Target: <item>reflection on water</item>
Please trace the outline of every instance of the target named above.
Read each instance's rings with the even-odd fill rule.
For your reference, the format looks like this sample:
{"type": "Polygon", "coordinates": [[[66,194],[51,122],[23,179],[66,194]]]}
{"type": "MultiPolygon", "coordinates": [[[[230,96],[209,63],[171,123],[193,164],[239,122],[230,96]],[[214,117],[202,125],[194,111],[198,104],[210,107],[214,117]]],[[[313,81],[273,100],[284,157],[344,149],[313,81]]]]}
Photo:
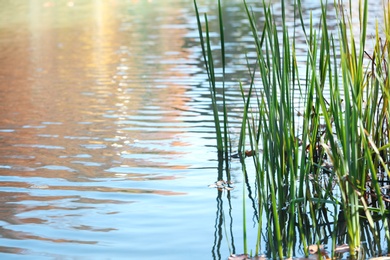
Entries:
{"type": "MultiPolygon", "coordinates": [[[[185,2],[111,1],[33,1],[23,2],[7,1],[0,12],[0,65],[2,69],[0,73],[0,143],[0,215],[1,227],[0,252],[45,257],[77,256],[82,257],[125,258],[129,255],[139,257],[152,248],[167,257],[177,258],[201,237],[209,233],[209,227],[189,226],[187,222],[197,218],[206,224],[208,216],[199,204],[204,203],[212,208],[212,201],[206,199],[212,192],[202,196],[213,175],[200,177],[202,167],[213,169],[213,149],[203,148],[208,142],[211,122],[207,110],[207,103],[194,110],[188,103],[194,99],[186,93],[192,86],[200,83],[191,80],[191,75],[199,73],[197,57],[190,48],[186,49],[187,15],[192,12],[192,6],[185,2]],[[194,233],[194,237],[183,239],[184,234],[194,233]],[[162,243],[168,236],[177,238],[162,243]],[[197,119],[202,113],[204,122],[197,119]],[[174,253],[173,248],[183,248],[174,253]]],[[[210,243],[204,243],[203,248],[210,249],[210,243]]]]}
{"type": "MultiPolygon", "coordinates": [[[[40,258],[59,258],[68,257],[116,259],[151,258],[157,256],[167,259],[182,259],[190,255],[194,259],[224,259],[231,253],[243,253],[242,236],[241,176],[240,165],[232,164],[232,176],[238,187],[230,193],[222,193],[206,187],[218,177],[212,115],[195,22],[192,0],[93,0],[56,1],[33,0],[29,1],[3,1],[0,11],[0,151],[0,257],[24,255],[40,258]]],[[[237,88],[237,80],[247,81],[244,50],[254,51],[247,42],[252,42],[241,1],[226,1],[225,11],[228,41],[235,42],[239,39],[242,44],[230,44],[227,51],[233,52],[227,61],[234,67],[228,72],[229,101],[232,105],[232,116],[240,110],[241,98],[237,88]]],[[[199,1],[202,8],[215,8],[213,1],[199,1]]],[[[231,125],[233,137],[240,124],[232,119],[231,125]]],[[[252,3],[256,12],[261,11],[256,0],[252,3]]],[[[215,22],[215,17],[210,17],[211,22],[215,22]]]]}

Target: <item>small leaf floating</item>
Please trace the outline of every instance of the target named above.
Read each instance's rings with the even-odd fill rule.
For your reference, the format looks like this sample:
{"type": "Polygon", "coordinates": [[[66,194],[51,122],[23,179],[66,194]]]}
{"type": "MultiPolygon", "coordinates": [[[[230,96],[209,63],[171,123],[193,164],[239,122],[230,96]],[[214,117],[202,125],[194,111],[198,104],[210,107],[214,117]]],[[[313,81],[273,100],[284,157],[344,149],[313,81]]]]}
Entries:
{"type": "Polygon", "coordinates": [[[329,256],[327,251],[325,250],[324,245],[320,245],[314,244],[312,246],[311,244],[308,248],[310,255],[308,259],[322,259],[331,260],[331,258],[329,256]]]}
{"type": "Polygon", "coordinates": [[[267,258],[262,256],[257,256],[251,257],[247,254],[243,254],[237,255],[233,254],[227,259],[230,260],[267,260],[267,258]]]}
{"type": "Polygon", "coordinates": [[[229,191],[234,189],[234,187],[229,186],[234,183],[230,181],[219,180],[214,183],[209,185],[208,187],[211,188],[216,188],[221,191],[224,190],[225,190],[229,191]]]}
{"type": "Polygon", "coordinates": [[[245,156],[247,157],[251,157],[255,155],[256,154],[254,150],[249,150],[245,151],[245,156]]]}
{"type": "Polygon", "coordinates": [[[315,244],[308,246],[308,250],[310,254],[315,254],[319,252],[317,251],[323,252],[325,251],[324,246],[325,245],[318,245],[315,244]]]}
{"type": "MultiPolygon", "coordinates": [[[[331,259],[327,251],[325,250],[324,245],[318,245],[315,244],[308,246],[308,248],[310,255],[308,258],[300,258],[294,260],[314,259],[324,259],[329,260],[331,259]]],[[[334,250],[334,253],[341,254],[349,252],[349,245],[347,244],[343,244],[341,245],[337,245],[334,250]]]]}
{"type": "MultiPolygon", "coordinates": [[[[243,158],[250,157],[251,157],[255,155],[257,153],[253,150],[246,150],[244,153],[245,157],[243,158]]],[[[241,151],[240,153],[236,153],[231,156],[233,158],[241,158],[242,156],[241,151]]]]}
{"type": "Polygon", "coordinates": [[[348,244],[344,244],[340,245],[337,245],[334,251],[336,253],[347,253],[351,250],[350,249],[348,244]]]}

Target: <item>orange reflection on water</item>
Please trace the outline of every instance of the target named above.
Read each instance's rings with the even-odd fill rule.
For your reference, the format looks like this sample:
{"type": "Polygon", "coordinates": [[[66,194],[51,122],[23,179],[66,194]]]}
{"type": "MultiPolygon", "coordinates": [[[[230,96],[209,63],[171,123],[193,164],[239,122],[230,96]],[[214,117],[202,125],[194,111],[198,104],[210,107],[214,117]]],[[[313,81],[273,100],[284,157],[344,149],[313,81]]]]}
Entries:
{"type": "MultiPolygon", "coordinates": [[[[186,30],[180,26],[181,5],[176,8],[169,5],[169,1],[121,1],[117,0],[77,1],[52,1],[33,0],[17,2],[11,1],[1,7],[0,15],[0,53],[0,175],[8,180],[0,183],[0,188],[8,190],[0,193],[0,210],[0,220],[13,225],[61,225],[65,218],[78,217],[79,211],[96,209],[100,205],[131,204],[141,196],[178,196],[186,193],[166,189],[162,183],[176,180],[188,166],[175,159],[190,152],[179,148],[189,145],[179,135],[187,131],[180,118],[182,111],[187,111],[186,87],[178,81],[190,77],[186,71],[176,68],[175,62],[187,59],[189,54],[181,51],[186,30]],[[138,183],[152,181],[158,185],[149,187],[138,187],[138,183]],[[122,181],[131,186],[116,187],[114,181],[122,181]],[[58,217],[46,216],[45,212],[60,212],[58,217]],[[152,18],[158,16],[163,18],[157,21],[152,18]],[[109,169],[127,169],[116,172],[109,169]],[[53,183],[60,179],[62,184],[53,183]],[[161,10],[167,13],[161,17],[161,10]]],[[[1,228],[0,233],[4,238],[38,240],[59,243],[95,244],[95,240],[58,238],[14,230],[10,228],[1,228]]],[[[110,232],[112,228],[82,224],[70,225],[70,229],[110,232]]],[[[108,208],[103,214],[118,214],[108,208]]]]}
{"type": "MultiPolygon", "coordinates": [[[[180,8],[165,7],[167,3],[150,3],[143,1],[134,1],[128,6],[125,1],[72,1],[71,6],[68,1],[30,1],[29,5],[9,10],[17,15],[15,27],[0,31],[0,37],[8,38],[10,42],[1,42],[0,46],[9,51],[1,52],[5,59],[0,59],[1,118],[0,127],[14,129],[17,133],[4,133],[3,144],[0,149],[4,154],[23,153],[35,156],[34,160],[22,161],[32,168],[43,165],[66,165],[78,172],[82,171],[88,176],[96,175],[96,171],[90,172],[88,168],[72,164],[62,157],[83,152],[79,145],[86,145],[103,148],[93,150],[93,158],[100,158],[101,167],[106,167],[114,161],[124,160],[120,157],[121,151],[128,153],[154,153],[171,154],[172,158],[183,153],[171,148],[189,145],[184,141],[177,139],[167,144],[170,150],[158,145],[159,140],[168,140],[187,130],[183,127],[179,127],[181,111],[187,111],[186,87],[177,83],[175,79],[191,77],[184,71],[175,68],[175,60],[187,59],[186,53],[180,51],[186,28],[171,29],[180,24],[180,8]],[[157,146],[148,148],[146,145],[129,147],[133,140],[150,141],[157,141],[157,146]],[[161,9],[170,13],[157,22],[160,27],[150,18],[157,17],[161,9]],[[60,150],[37,149],[36,144],[59,147],[60,150]],[[10,151],[9,147],[22,144],[26,146],[22,149],[10,151]],[[114,148],[105,139],[117,138],[114,148]],[[10,31],[16,32],[17,37],[10,36],[10,31]]],[[[126,161],[126,165],[135,166],[138,162],[126,161]]],[[[179,169],[185,169],[186,165],[174,165],[179,169]]]]}

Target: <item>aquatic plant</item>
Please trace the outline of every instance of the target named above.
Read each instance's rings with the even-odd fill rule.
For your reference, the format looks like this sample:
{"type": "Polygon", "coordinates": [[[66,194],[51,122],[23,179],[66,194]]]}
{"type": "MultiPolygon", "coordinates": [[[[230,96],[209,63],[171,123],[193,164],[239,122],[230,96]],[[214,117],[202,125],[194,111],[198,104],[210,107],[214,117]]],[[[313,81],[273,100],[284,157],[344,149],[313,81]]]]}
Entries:
{"type": "MultiPolygon", "coordinates": [[[[255,59],[256,71],[252,70],[248,59],[249,83],[247,88],[240,83],[240,89],[243,100],[243,111],[241,131],[238,146],[244,177],[247,178],[244,152],[248,146],[255,164],[259,211],[270,219],[265,224],[259,217],[259,232],[254,255],[261,253],[262,226],[269,248],[264,249],[271,258],[293,257],[297,230],[305,255],[309,255],[309,245],[322,243],[320,220],[328,217],[328,211],[333,212],[333,230],[340,230],[340,223],[345,223],[347,238],[342,241],[333,233],[332,238],[332,252],[336,252],[336,245],[341,242],[348,243],[349,252],[352,259],[362,253],[361,244],[362,226],[368,226],[377,247],[373,251],[381,253],[378,221],[382,222],[386,241],[390,244],[388,220],[389,212],[389,155],[390,115],[388,67],[390,51],[387,44],[390,39],[390,16],[384,7],[384,33],[377,26],[373,53],[366,52],[368,0],[359,0],[359,35],[355,35],[352,13],[342,10],[345,5],[342,1],[333,3],[339,27],[333,32],[327,24],[328,7],[326,3],[321,3],[321,28],[314,28],[312,16],[309,25],[305,24],[300,0],[294,0],[295,22],[294,30],[286,27],[285,1],[281,1],[281,26],[277,26],[271,7],[263,1],[263,24],[258,28],[255,15],[245,0],[244,4],[257,55],[255,59]],[[297,60],[295,34],[299,27],[304,33],[308,50],[304,70],[297,60]],[[303,111],[298,110],[295,100],[299,100],[303,111]],[[380,35],[386,35],[383,40],[380,35]]],[[[222,88],[222,100],[224,124],[223,132],[220,127],[216,92],[217,80],[215,76],[207,15],[205,15],[206,41],[204,41],[198,8],[194,0],[203,54],[209,79],[212,104],[216,128],[218,151],[228,151],[228,118],[223,83],[222,88]]],[[[218,0],[223,75],[225,71],[222,8],[218,0]]],[[[246,227],[244,222],[244,254],[247,254],[246,227]]],[[[243,200],[243,214],[245,218],[245,200],[243,200]]],[[[351,11],[351,0],[348,5],[351,11]]],[[[225,160],[229,159],[226,152],[225,160]]]]}

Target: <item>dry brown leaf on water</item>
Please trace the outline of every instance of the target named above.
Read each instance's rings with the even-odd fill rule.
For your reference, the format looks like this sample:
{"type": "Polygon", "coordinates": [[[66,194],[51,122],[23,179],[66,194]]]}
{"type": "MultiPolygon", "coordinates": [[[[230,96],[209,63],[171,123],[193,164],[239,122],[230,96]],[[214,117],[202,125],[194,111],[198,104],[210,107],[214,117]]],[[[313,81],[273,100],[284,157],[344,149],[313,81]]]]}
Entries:
{"type": "Polygon", "coordinates": [[[255,155],[255,151],[253,150],[247,150],[246,152],[245,150],[245,155],[246,157],[250,157],[255,155]]]}
{"type": "Polygon", "coordinates": [[[304,257],[292,258],[294,259],[290,258],[290,260],[318,260],[318,259],[322,260],[324,260],[322,259],[327,260],[331,258],[322,257],[324,256],[320,256],[317,254],[313,254],[315,255],[309,255],[308,257],[304,257]]]}
{"type": "Polygon", "coordinates": [[[209,188],[216,188],[221,191],[225,190],[230,191],[234,189],[235,188],[229,185],[233,184],[233,182],[232,181],[228,181],[220,180],[212,184],[208,185],[209,188]]]}
{"type": "Polygon", "coordinates": [[[239,255],[231,254],[233,255],[229,256],[228,260],[244,260],[249,259],[249,256],[247,254],[243,254],[239,255]]]}
{"type": "Polygon", "coordinates": [[[226,184],[227,183],[223,180],[220,180],[215,183],[217,186],[222,186],[226,184]]]}
{"type": "Polygon", "coordinates": [[[325,250],[324,245],[320,245],[312,244],[314,245],[310,245],[308,248],[310,255],[308,258],[298,258],[302,260],[305,259],[327,259],[325,260],[331,259],[329,256],[327,251],[325,250]]]}
{"type": "Polygon", "coordinates": [[[337,245],[334,251],[334,253],[346,253],[350,251],[349,245],[347,244],[343,244],[341,245],[337,245]]]}
{"type": "Polygon", "coordinates": [[[250,256],[246,254],[242,254],[238,255],[233,254],[227,259],[230,260],[267,260],[267,258],[262,256],[258,256],[250,257],[250,256]]]}
{"type": "Polygon", "coordinates": [[[310,254],[316,254],[318,251],[323,252],[325,251],[324,246],[325,245],[321,245],[313,244],[314,245],[310,245],[308,248],[310,254]]]}

